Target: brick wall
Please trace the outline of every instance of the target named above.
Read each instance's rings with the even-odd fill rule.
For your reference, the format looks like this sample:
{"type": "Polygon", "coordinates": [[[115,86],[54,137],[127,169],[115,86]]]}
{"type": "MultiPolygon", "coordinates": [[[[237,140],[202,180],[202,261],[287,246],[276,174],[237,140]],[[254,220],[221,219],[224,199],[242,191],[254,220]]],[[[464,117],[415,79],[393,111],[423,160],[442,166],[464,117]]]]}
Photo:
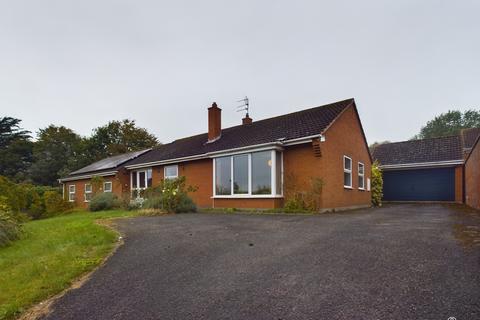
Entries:
{"type": "MultiPolygon", "coordinates": [[[[88,202],[85,202],[85,184],[91,184],[91,179],[81,179],[83,180],[70,181],[64,183],[64,197],[67,201],[69,198],[68,190],[70,185],[75,185],[75,206],[82,208],[88,208],[88,202]]],[[[112,192],[115,193],[120,198],[124,192],[128,192],[129,188],[129,174],[126,170],[122,170],[114,176],[103,177],[104,182],[112,182],[112,192]]],[[[94,190],[94,193],[103,192],[103,185],[100,190],[94,190]]]]}
{"type": "Polygon", "coordinates": [[[476,209],[480,209],[480,142],[477,142],[472,150],[470,155],[465,165],[465,198],[466,204],[476,209]]]}

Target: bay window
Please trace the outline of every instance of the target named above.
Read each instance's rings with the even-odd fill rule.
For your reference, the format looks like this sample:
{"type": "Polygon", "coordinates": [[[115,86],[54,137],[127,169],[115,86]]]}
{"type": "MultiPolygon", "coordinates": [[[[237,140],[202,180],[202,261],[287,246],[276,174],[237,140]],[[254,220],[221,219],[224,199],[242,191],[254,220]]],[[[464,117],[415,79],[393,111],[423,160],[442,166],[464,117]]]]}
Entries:
{"type": "Polygon", "coordinates": [[[145,170],[132,171],[131,174],[131,194],[132,198],[142,198],[145,189],[152,186],[152,169],[147,169],[145,170]]]}
{"type": "Polygon", "coordinates": [[[234,197],[253,197],[282,196],[282,185],[283,179],[282,170],[283,166],[282,161],[282,153],[274,150],[269,150],[215,158],[214,160],[214,196],[227,197],[229,196],[234,197]]]}

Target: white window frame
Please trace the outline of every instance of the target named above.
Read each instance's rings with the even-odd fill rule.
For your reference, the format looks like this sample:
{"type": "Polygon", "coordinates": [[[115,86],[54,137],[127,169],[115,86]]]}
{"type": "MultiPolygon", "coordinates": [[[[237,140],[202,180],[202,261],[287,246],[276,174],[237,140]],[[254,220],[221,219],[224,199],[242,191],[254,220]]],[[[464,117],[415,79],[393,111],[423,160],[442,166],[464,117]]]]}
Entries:
{"type": "Polygon", "coordinates": [[[272,150],[256,150],[247,152],[224,155],[219,156],[212,159],[213,163],[213,198],[282,198],[284,188],[283,183],[284,179],[283,175],[284,171],[283,164],[283,150],[274,149],[272,150]],[[271,194],[252,194],[252,153],[261,152],[264,151],[271,151],[271,159],[272,163],[271,168],[271,194]],[[234,194],[233,157],[237,155],[245,155],[246,153],[248,156],[248,193],[242,194],[234,194]],[[230,187],[231,191],[230,195],[216,195],[216,159],[219,158],[225,158],[223,157],[230,158],[231,167],[230,182],[231,186],[230,187]],[[281,183],[281,194],[276,194],[276,166],[281,165],[281,175],[279,183],[281,183]],[[281,164],[276,164],[276,152],[280,152],[281,155],[280,160],[281,164]]]}
{"type": "Polygon", "coordinates": [[[362,180],[362,186],[361,188],[359,183],[358,189],[361,190],[365,190],[365,167],[364,163],[360,162],[358,162],[358,175],[359,179],[361,176],[362,180]],[[363,173],[360,173],[360,167],[364,168],[363,169],[363,173]]]}
{"type": "Polygon", "coordinates": [[[137,191],[137,195],[136,199],[137,198],[143,199],[140,196],[141,191],[142,191],[148,188],[148,171],[151,170],[153,176],[153,170],[150,168],[145,169],[132,171],[131,170],[130,177],[130,182],[131,198],[133,198],[133,195],[132,197],[134,191],[137,191]],[[140,187],[140,172],[144,172],[145,179],[144,183],[145,187],[140,187]],[[133,181],[134,177],[136,180],[136,188],[133,188],[133,181]]]}
{"type": "Polygon", "coordinates": [[[92,185],[89,183],[85,183],[84,186],[84,202],[90,202],[90,200],[87,200],[87,194],[90,194],[91,195],[93,190],[92,189],[92,185]],[[87,186],[91,187],[90,188],[90,191],[87,191],[87,186]]]}
{"type": "Polygon", "coordinates": [[[179,170],[178,165],[168,165],[164,166],[164,179],[174,179],[178,178],[178,174],[179,170]],[[176,169],[176,175],[170,176],[167,175],[167,168],[170,168],[173,167],[176,169]]]}
{"type": "Polygon", "coordinates": [[[344,176],[342,176],[342,179],[344,184],[344,188],[347,189],[353,189],[353,172],[352,174],[353,163],[352,158],[349,157],[345,155],[343,157],[343,173],[349,173],[350,175],[350,185],[345,185],[344,176]],[[346,159],[349,159],[350,161],[350,169],[347,169],[345,163],[346,165],[346,159]]]}
{"type": "Polygon", "coordinates": [[[68,200],[69,202],[73,202],[75,201],[75,197],[76,187],[75,185],[68,185],[68,196],[69,196],[68,200]],[[73,190],[72,192],[72,188],[73,186],[73,190]],[[73,199],[72,197],[73,195],[73,199]]]}
{"type": "Polygon", "coordinates": [[[106,181],[105,183],[104,181],[103,187],[103,191],[106,192],[112,192],[113,190],[113,183],[110,181],[106,181]],[[107,190],[106,186],[109,185],[110,185],[110,189],[109,187],[110,190],[107,190]]]}

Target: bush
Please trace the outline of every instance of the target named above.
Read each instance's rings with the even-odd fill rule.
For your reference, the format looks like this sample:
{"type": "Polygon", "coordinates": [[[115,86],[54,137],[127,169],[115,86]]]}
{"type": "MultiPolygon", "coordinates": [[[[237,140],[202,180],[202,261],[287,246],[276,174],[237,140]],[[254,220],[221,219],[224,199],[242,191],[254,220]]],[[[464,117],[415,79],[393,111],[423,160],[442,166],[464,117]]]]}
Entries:
{"type": "Polygon", "coordinates": [[[145,200],[141,208],[162,210],[171,213],[179,213],[196,212],[197,208],[194,202],[188,195],[189,192],[195,192],[198,188],[190,186],[187,186],[185,177],[180,177],[176,179],[167,179],[162,181],[160,185],[154,188],[149,188],[145,193],[146,200],[145,200]]]}
{"type": "Polygon", "coordinates": [[[286,181],[285,184],[286,185],[285,196],[286,200],[284,206],[284,211],[290,213],[314,212],[319,211],[322,207],[322,191],[325,183],[320,177],[311,177],[308,185],[301,184],[295,175],[290,174],[285,176],[286,181]]]}
{"type": "Polygon", "coordinates": [[[383,192],[383,179],[381,170],[377,161],[375,161],[372,165],[371,173],[372,175],[371,187],[372,201],[372,205],[375,206],[381,206],[382,204],[383,192]]]}
{"type": "Polygon", "coordinates": [[[121,207],[121,203],[116,195],[110,192],[106,193],[101,193],[97,195],[92,198],[89,204],[89,210],[91,211],[95,211],[108,210],[121,207]]]}
{"type": "Polygon", "coordinates": [[[56,191],[45,191],[44,195],[43,195],[45,211],[43,217],[49,217],[63,213],[73,208],[73,204],[63,199],[62,195],[56,191]]]}
{"type": "Polygon", "coordinates": [[[9,245],[13,241],[19,238],[21,234],[21,229],[20,225],[16,219],[12,217],[12,215],[4,211],[0,211],[0,248],[9,245]]]}

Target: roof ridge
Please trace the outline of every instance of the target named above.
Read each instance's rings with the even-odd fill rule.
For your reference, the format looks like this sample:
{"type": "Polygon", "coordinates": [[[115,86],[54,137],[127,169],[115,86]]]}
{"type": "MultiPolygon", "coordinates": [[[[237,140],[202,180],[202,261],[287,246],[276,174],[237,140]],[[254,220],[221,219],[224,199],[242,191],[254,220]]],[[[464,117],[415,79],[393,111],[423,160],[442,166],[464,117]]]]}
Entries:
{"type": "Polygon", "coordinates": [[[440,139],[451,138],[461,138],[460,134],[456,134],[458,135],[451,135],[436,137],[420,139],[416,139],[400,141],[384,143],[378,145],[377,147],[387,145],[405,143],[409,143],[425,141],[440,139]]]}

